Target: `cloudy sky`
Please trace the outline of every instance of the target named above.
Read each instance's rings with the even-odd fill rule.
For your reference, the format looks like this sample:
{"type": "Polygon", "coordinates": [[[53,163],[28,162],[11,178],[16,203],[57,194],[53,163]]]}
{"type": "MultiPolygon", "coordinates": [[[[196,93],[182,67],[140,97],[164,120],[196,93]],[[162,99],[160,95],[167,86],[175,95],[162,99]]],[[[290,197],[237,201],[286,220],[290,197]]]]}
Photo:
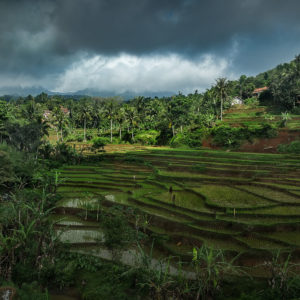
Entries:
{"type": "Polygon", "coordinates": [[[300,53],[300,0],[294,0],[0,0],[0,94],[8,88],[40,86],[52,91],[67,92],[89,89],[119,93],[128,91],[142,94],[149,91],[160,92],[190,92],[196,89],[202,91],[211,86],[218,77],[238,78],[242,74],[253,75],[271,68],[282,62],[288,62],[300,53]]]}

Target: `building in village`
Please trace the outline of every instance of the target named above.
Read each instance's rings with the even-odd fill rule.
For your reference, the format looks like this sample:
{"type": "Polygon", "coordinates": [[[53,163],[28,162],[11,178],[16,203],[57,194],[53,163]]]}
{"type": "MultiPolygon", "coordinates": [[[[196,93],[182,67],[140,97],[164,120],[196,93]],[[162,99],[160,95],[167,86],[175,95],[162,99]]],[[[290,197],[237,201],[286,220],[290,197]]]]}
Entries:
{"type": "Polygon", "coordinates": [[[252,93],[254,97],[259,97],[261,93],[262,93],[268,90],[269,88],[265,86],[265,87],[260,88],[256,88],[252,93]]]}

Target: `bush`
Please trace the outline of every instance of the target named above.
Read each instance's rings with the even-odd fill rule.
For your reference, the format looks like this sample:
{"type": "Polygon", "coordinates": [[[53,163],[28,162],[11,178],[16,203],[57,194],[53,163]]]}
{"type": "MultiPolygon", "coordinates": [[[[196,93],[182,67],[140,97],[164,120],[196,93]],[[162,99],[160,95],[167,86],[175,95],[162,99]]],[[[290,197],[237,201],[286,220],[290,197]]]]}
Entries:
{"type": "Polygon", "coordinates": [[[203,139],[208,135],[209,130],[205,128],[199,128],[190,132],[180,133],[173,137],[170,142],[170,146],[175,148],[178,147],[187,146],[193,148],[201,147],[203,139]]]}
{"type": "Polygon", "coordinates": [[[192,130],[188,135],[188,146],[192,148],[201,147],[202,145],[203,140],[208,136],[209,132],[210,131],[206,128],[197,128],[196,130],[192,130]]]}
{"type": "Polygon", "coordinates": [[[250,97],[252,98],[248,98],[244,100],[244,104],[252,107],[255,107],[259,105],[259,102],[257,98],[255,97],[250,97]]]}
{"type": "Polygon", "coordinates": [[[277,150],[278,152],[285,153],[289,153],[300,154],[300,141],[294,141],[289,144],[282,144],[278,145],[277,150]]]}
{"type": "Polygon", "coordinates": [[[235,148],[241,146],[242,142],[247,140],[251,142],[255,138],[271,138],[277,136],[277,129],[273,126],[267,123],[265,123],[260,126],[253,128],[249,128],[248,126],[242,127],[231,127],[227,125],[221,125],[213,128],[212,131],[213,140],[213,144],[217,146],[233,147],[235,148]]]}
{"type": "Polygon", "coordinates": [[[80,154],[73,148],[65,143],[58,143],[55,145],[54,152],[54,160],[55,160],[61,163],[76,163],[80,158],[80,154]]]}
{"type": "Polygon", "coordinates": [[[257,128],[254,132],[255,137],[268,138],[272,138],[277,136],[277,131],[276,127],[273,126],[267,123],[264,123],[260,126],[262,127],[257,128]]]}
{"type": "Polygon", "coordinates": [[[104,149],[104,147],[107,143],[107,138],[101,137],[97,137],[92,140],[93,145],[92,143],[92,149],[95,151],[100,149],[104,149]]]}
{"type": "Polygon", "coordinates": [[[137,143],[141,143],[143,145],[155,145],[157,141],[157,137],[158,137],[160,133],[158,131],[154,130],[149,130],[147,131],[143,131],[139,133],[135,136],[135,140],[137,143]]]}
{"type": "Polygon", "coordinates": [[[245,128],[231,128],[230,126],[226,125],[222,125],[220,126],[212,128],[213,144],[217,146],[234,147],[238,147],[245,138],[245,132],[243,132],[248,130],[245,128]]]}
{"type": "Polygon", "coordinates": [[[165,145],[169,144],[171,139],[172,139],[172,131],[170,127],[164,121],[159,127],[160,133],[157,138],[157,145],[165,145]]]}
{"type": "Polygon", "coordinates": [[[77,136],[76,139],[77,142],[83,142],[83,136],[77,136]]]}
{"type": "Polygon", "coordinates": [[[298,107],[293,108],[292,112],[291,110],[292,114],[299,115],[300,115],[300,106],[296,106],[298,107]]]}
{"type": "Polygon", "coordinates": [[[187,147],[188,141],[187,143],[187,138],[186,134],[178,133],[180,134],[178,134],[172,138],[170,142],[170,146],[174,148],[181,147],[186,145],[187,147]]]}
{"type": "Polygon", "coordinates": [[[83,141],[83,137],[82,135],[74,134],[69,134],[66,139],[67,142],[81,142],[83,141]]]}
{"type": "MultiPolygon", "coordinates": [[[[88,133],[86,133],[86,140],[88,141],[92,140],[93,137],[92,134],[88,133]]],[[[83,139],[83,138],[82,137],[82,139],[83,139]]]]}

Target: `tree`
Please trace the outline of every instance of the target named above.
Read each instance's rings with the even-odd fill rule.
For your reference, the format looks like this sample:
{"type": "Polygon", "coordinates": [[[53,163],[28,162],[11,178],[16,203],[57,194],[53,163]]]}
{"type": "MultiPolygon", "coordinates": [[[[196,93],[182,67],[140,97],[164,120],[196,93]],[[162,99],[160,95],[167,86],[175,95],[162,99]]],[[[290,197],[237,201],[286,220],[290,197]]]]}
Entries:
{"type": "Polygon", "coordinates": [[[58,138],[58,133],[60,130],[61,140],[63,140],[63,130],[69,122],[68,123],[68,119],[64,112],[62,111],[61,107],[56,107],[54,111],[53,110],[53,115],[54,119],[53,120],[55,125],[57,129],[57,140],[58,138]]]}
{"type": "Polygon", "coordinates": [[[119,107],[118,111],[116,115],[116,120],[119,124],[119,137],[121,141],[122,139],[122,124],[124,123],[125,119],[125,111],[124,107],[119,107]]]}
{"type": "Polygon", "coordinates": [[[2,143],[4,137],[8,135],[7,134],[5,123],[8,119],[8,112],[9,108],[8,104],[4,101],[0,101],[0,143],[2,143]]]}
{"type": "Polygon", "coordinates": [[[131,134],[132,140],[134,143],[134,127],[136,124],[137,113],[136,108],[127,104],[125,106],[125,114],[126,118],[128,121],[131,128],[131,134]]]}
{"type": "Polygon", "coordinates": [[[112,144],[112,139],[113,133],[112,135],[113,125],[113,120],[115,119],[117,111],[116,108],[117,108],[117,104],[114,98],[110,99],[106,102],[105,107],[104,113],[107,119],[108,118],[110,121],[110,138],[112,144]]]}
{"type": "Polygon", "coordinates": [[[227,96],[228,82],[226,78],[218,78],[216,81],[216,85],[215,87],[217,91],[220,98],[220,118],[222,122],[223,116],[223,110],[224,100],[227,96]]]}
{"type": "Polygon", "coordinates": [[[79,106],[78,107],[78,116],[80,121],[83,122],[84,132],[83,140],[86,142],[86,133],[87,121],[91,119],[91,107],[89,102],[85,99],[84,101],[80,102],[79,106]]]}
{"type": "Polygon", "coordinates": [[[276,73],[273,77],[272,84],[271,82],[270,89],[272,94],[274,98],[275,102],[283,106],[288,110],[294,108],[300,94],[300,53],[291,63],[286,66],[284,66],[278,71],[276,73]]]}

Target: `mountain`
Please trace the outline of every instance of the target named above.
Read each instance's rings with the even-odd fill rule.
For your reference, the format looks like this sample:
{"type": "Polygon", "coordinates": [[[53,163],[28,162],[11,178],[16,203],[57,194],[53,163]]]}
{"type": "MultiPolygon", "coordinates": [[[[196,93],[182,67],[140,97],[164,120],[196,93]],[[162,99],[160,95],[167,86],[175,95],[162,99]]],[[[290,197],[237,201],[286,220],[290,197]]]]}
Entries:
{"type": "Polygon", "coordinates": [[[158,97],[171,96],[175,94],[176,93],[168,91],[162,92],[143,92],[139,93],[130,91],[126,91],[122,93],[118,93],[110,91],[101,91],[94,89],[83,89],[85,90],[80,90],[75,92],[71,94],[76,95],[84,95],[91,96],[106,97],[110,97],[119,96],[125,100],[128,100],[138,96],[150,97],[154,97],[156,96],[158,97]]]}
{"type": "Polygon", "coordinates": [[[17,97],[20,96],[26,96],[30,95],[35,96],[43,92],[48,93],[46,94],[51,94],[51,91],[48,90],[40,86],[32,86],[28,87],[16,86],[10,86],[8,87],[0,87],[0,95],[9,95],[17,97]]]}
{"type": "Polygon", "coordinates": [[[109,97],[119,96],[125,100],[128,100],[138,96],[151,97],[156,97],[171,96],[176,93],[168,91],[164,92],[147,92],[139,93],[128,91],[122,93],[118,93],[111,91],[101,91],[94,89],[89,89],[79,90],[75,92],[65,93],[56,92],[48,90],[40,86],[25,87],[19,86],[15,86],[13,87],[4,87],[0,88],[0,95],[9,95],[15,97],[33,95],[31,96],[35,96],[43,92],[49,95],[74,96],[73,95],[77,98],[80,96],[109,97]]]}

